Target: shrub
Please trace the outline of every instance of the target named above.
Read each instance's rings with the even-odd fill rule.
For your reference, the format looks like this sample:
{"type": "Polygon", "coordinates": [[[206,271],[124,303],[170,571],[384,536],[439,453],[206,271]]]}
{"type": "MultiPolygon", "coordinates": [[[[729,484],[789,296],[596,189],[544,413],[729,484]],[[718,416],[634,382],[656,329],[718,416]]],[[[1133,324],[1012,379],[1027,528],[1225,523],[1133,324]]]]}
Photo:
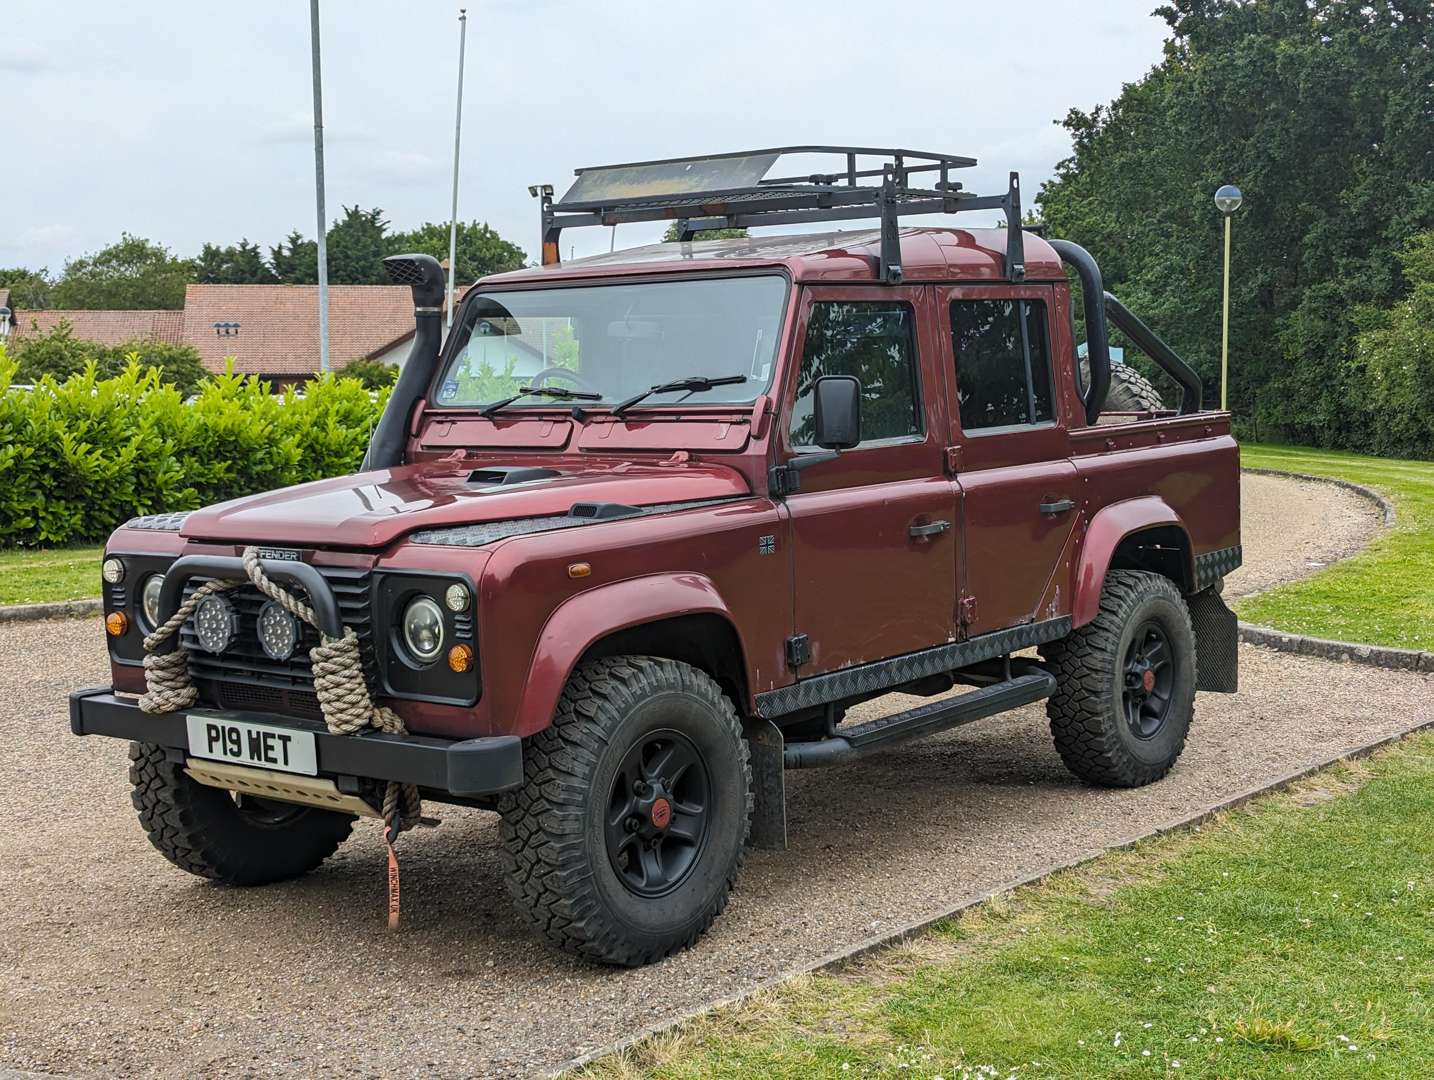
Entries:
{"type": "Polygon", "coordinates": [[[132,360],[160,370],[162,382],[174,384],[185,396],[192,394],[207,374],[202,365],[199,353],[191,346],[148,339],[139,339],[113,346],[74,337],[70,323],[61,321],[47,333],[20,341],[14,346],[14,358],[19,364],[14,380],[23,383],[36,383],[46,375],[61,381],[84,370],[87,364],[94,362],[101,377],[118,376],[132,360]]]}
{"type": "Polygon", "coordinates": [[[374,359],[360,358],[352,361],[341,370],[340,377],[358,380],[367,389],[374,390],[394,385],[400,369],[397,365],[387,364],[374,359]]]}
{"type": "Polygon", "coordinates": [[[93,359],[80,372],[61,381],[43,374],[32,392],[12,389],[17,364],[0,349],[0,516],[0,545],[73,542],[100,539],[131,515],[189,509],[251,493],[355,471],[388,393],[372,394],[354,380],[323,378],[274,397],[265,381],[228,372],[204,382],[189,403],[177,387],[162,382],[159,371],[132,361],[113,378],[103,378],[93,359]]]}
{"type": "Polygon", "coordinates": [[[1356,367],[1363,367],[1363,376],[1354,383],[1363,386],[1360,403],[1373,431],[1373,450],[1384,455],[1423,458],[1434,458],[1434,231],[1416,235],[1399,255],[1409,290],[1405,297],[1387,309],[1363,309],[1357,316],[1362,329],[1357,338],[1356,367]]]}

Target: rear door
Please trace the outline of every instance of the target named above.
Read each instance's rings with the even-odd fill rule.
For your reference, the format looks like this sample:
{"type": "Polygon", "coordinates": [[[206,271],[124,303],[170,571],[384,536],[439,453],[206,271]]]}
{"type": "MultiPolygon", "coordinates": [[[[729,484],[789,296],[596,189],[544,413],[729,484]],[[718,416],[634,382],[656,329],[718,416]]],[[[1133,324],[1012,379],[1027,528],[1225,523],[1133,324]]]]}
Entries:
{"type": "Polygon", "coordinates": [[[795,585],[794,632],[808,638],[812,658],[798,670],[802,677],[946,643],[954,632],[958,538],[956,490],[943,469],[946,436],[939,340],[929,309],[929,288],[809,287],[801,307],[795,385],[788,388],[783,416],[784,454],[812,451],[811,385],[823,374],[854,374],[862,383],[862,443],[831,462],[812,466],[801,473],[801,490],[787,497],[795,585]]]}
{"type": "Polygon", "coordinates": [[[949,408],[957,480],[963,497],[964,555],[960,620],[966,634],[977,634],[1069,613],[1070,598],[1048,590],[1079,516],[1078,472],[1070,460],[1069,436],[1054,390],[1049,314],[1055,298],[1049,285],[1013,287],[944,287],[937,292],[947,322],[943,345],[956,396],[949,408]]]}

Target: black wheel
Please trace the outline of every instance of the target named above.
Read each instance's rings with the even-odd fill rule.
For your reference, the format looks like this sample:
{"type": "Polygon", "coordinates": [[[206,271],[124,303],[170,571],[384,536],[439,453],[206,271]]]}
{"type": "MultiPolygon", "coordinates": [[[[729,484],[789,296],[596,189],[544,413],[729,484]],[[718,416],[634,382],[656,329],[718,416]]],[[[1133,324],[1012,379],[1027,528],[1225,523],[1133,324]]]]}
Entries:
{"type": "Polygon", "coordinates": [[[350,815],[232,793],[198,783],[185,774],[183,765],[169,760],[163,747],[135,742],[130,746],[132,801],[150,841],[171,863],[192,874],[231,885],[255,886],[296,878],[321,864],[350,833],[354,818],[350,815]]]}
{"type": "Polygon", "coordinates": [[[1059,685],[1046,705],[1055,745],[1067,767],[1082,780],[1106,786],[1133,787],[1151,783],[1167,774],[1182,752],[1193,715],[1195,687],[1195,642],[1188,611],[1177,586],[1160,574],[1115,569],[1106,576],[1097,618],[1061,641],[1044,647],[1043,654],[1052,665],[1059,685]]]}
{"type": "Polygon", "coordinates": [[[509,887],[520,911],[561,948],[591,960],[631,966],[650,963],[694,942],[724,909],[744,857],[752,807],[750,762],[735,708],[712,679],[689,665],[659,658],[627,656],[587,662],[574,673],[560,701],[552,726],[532,737],[525,748],[525,785],[503,800],[501,832],[509,887]]]}

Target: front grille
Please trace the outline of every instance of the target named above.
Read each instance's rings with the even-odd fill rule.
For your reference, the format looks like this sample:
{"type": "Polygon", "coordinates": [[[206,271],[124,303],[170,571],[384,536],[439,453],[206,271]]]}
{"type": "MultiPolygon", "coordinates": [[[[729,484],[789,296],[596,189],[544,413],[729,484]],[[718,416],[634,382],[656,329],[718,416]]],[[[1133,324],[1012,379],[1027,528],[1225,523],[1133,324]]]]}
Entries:
{"type": "MultiPolygon", "coordinates": [[[[189,652],[189,670],[204,703],[219,707],[277,712],[305,717],[318,715],[309,651],[320,642],[317,631],[301,622],[299,642],[292,657],[284,661],[275,661],[264,652],[257,638],[257,614],[268,598],[248,584],[224,594],[234,605],[239,617],[239,630],[233,643],[221,654],[208,653],[200,645],[189,621],[181,628],[181,645],[189,652]]],[[[343,624],[359,637],[365,671],[370,688],[378,685],[373,638],[369,572],[331,567],[317,567],[334,591],[343,624]]],[[[186,598],[205,581],[196,578],[185,586],[186,598]]]]}

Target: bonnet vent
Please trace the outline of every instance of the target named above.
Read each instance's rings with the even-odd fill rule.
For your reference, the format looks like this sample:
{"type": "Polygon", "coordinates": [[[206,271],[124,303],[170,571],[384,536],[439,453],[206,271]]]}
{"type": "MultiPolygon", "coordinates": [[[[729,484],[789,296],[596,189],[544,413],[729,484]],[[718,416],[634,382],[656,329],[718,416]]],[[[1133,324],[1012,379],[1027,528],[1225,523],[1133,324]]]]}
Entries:
{"type": "Polygon", "coordinates": [[[468,476],[468,483],[481,486],[510,485],[560,477],[561,473],[556,470],[543,467],[491,466],[473,471],[468,476]]]}

